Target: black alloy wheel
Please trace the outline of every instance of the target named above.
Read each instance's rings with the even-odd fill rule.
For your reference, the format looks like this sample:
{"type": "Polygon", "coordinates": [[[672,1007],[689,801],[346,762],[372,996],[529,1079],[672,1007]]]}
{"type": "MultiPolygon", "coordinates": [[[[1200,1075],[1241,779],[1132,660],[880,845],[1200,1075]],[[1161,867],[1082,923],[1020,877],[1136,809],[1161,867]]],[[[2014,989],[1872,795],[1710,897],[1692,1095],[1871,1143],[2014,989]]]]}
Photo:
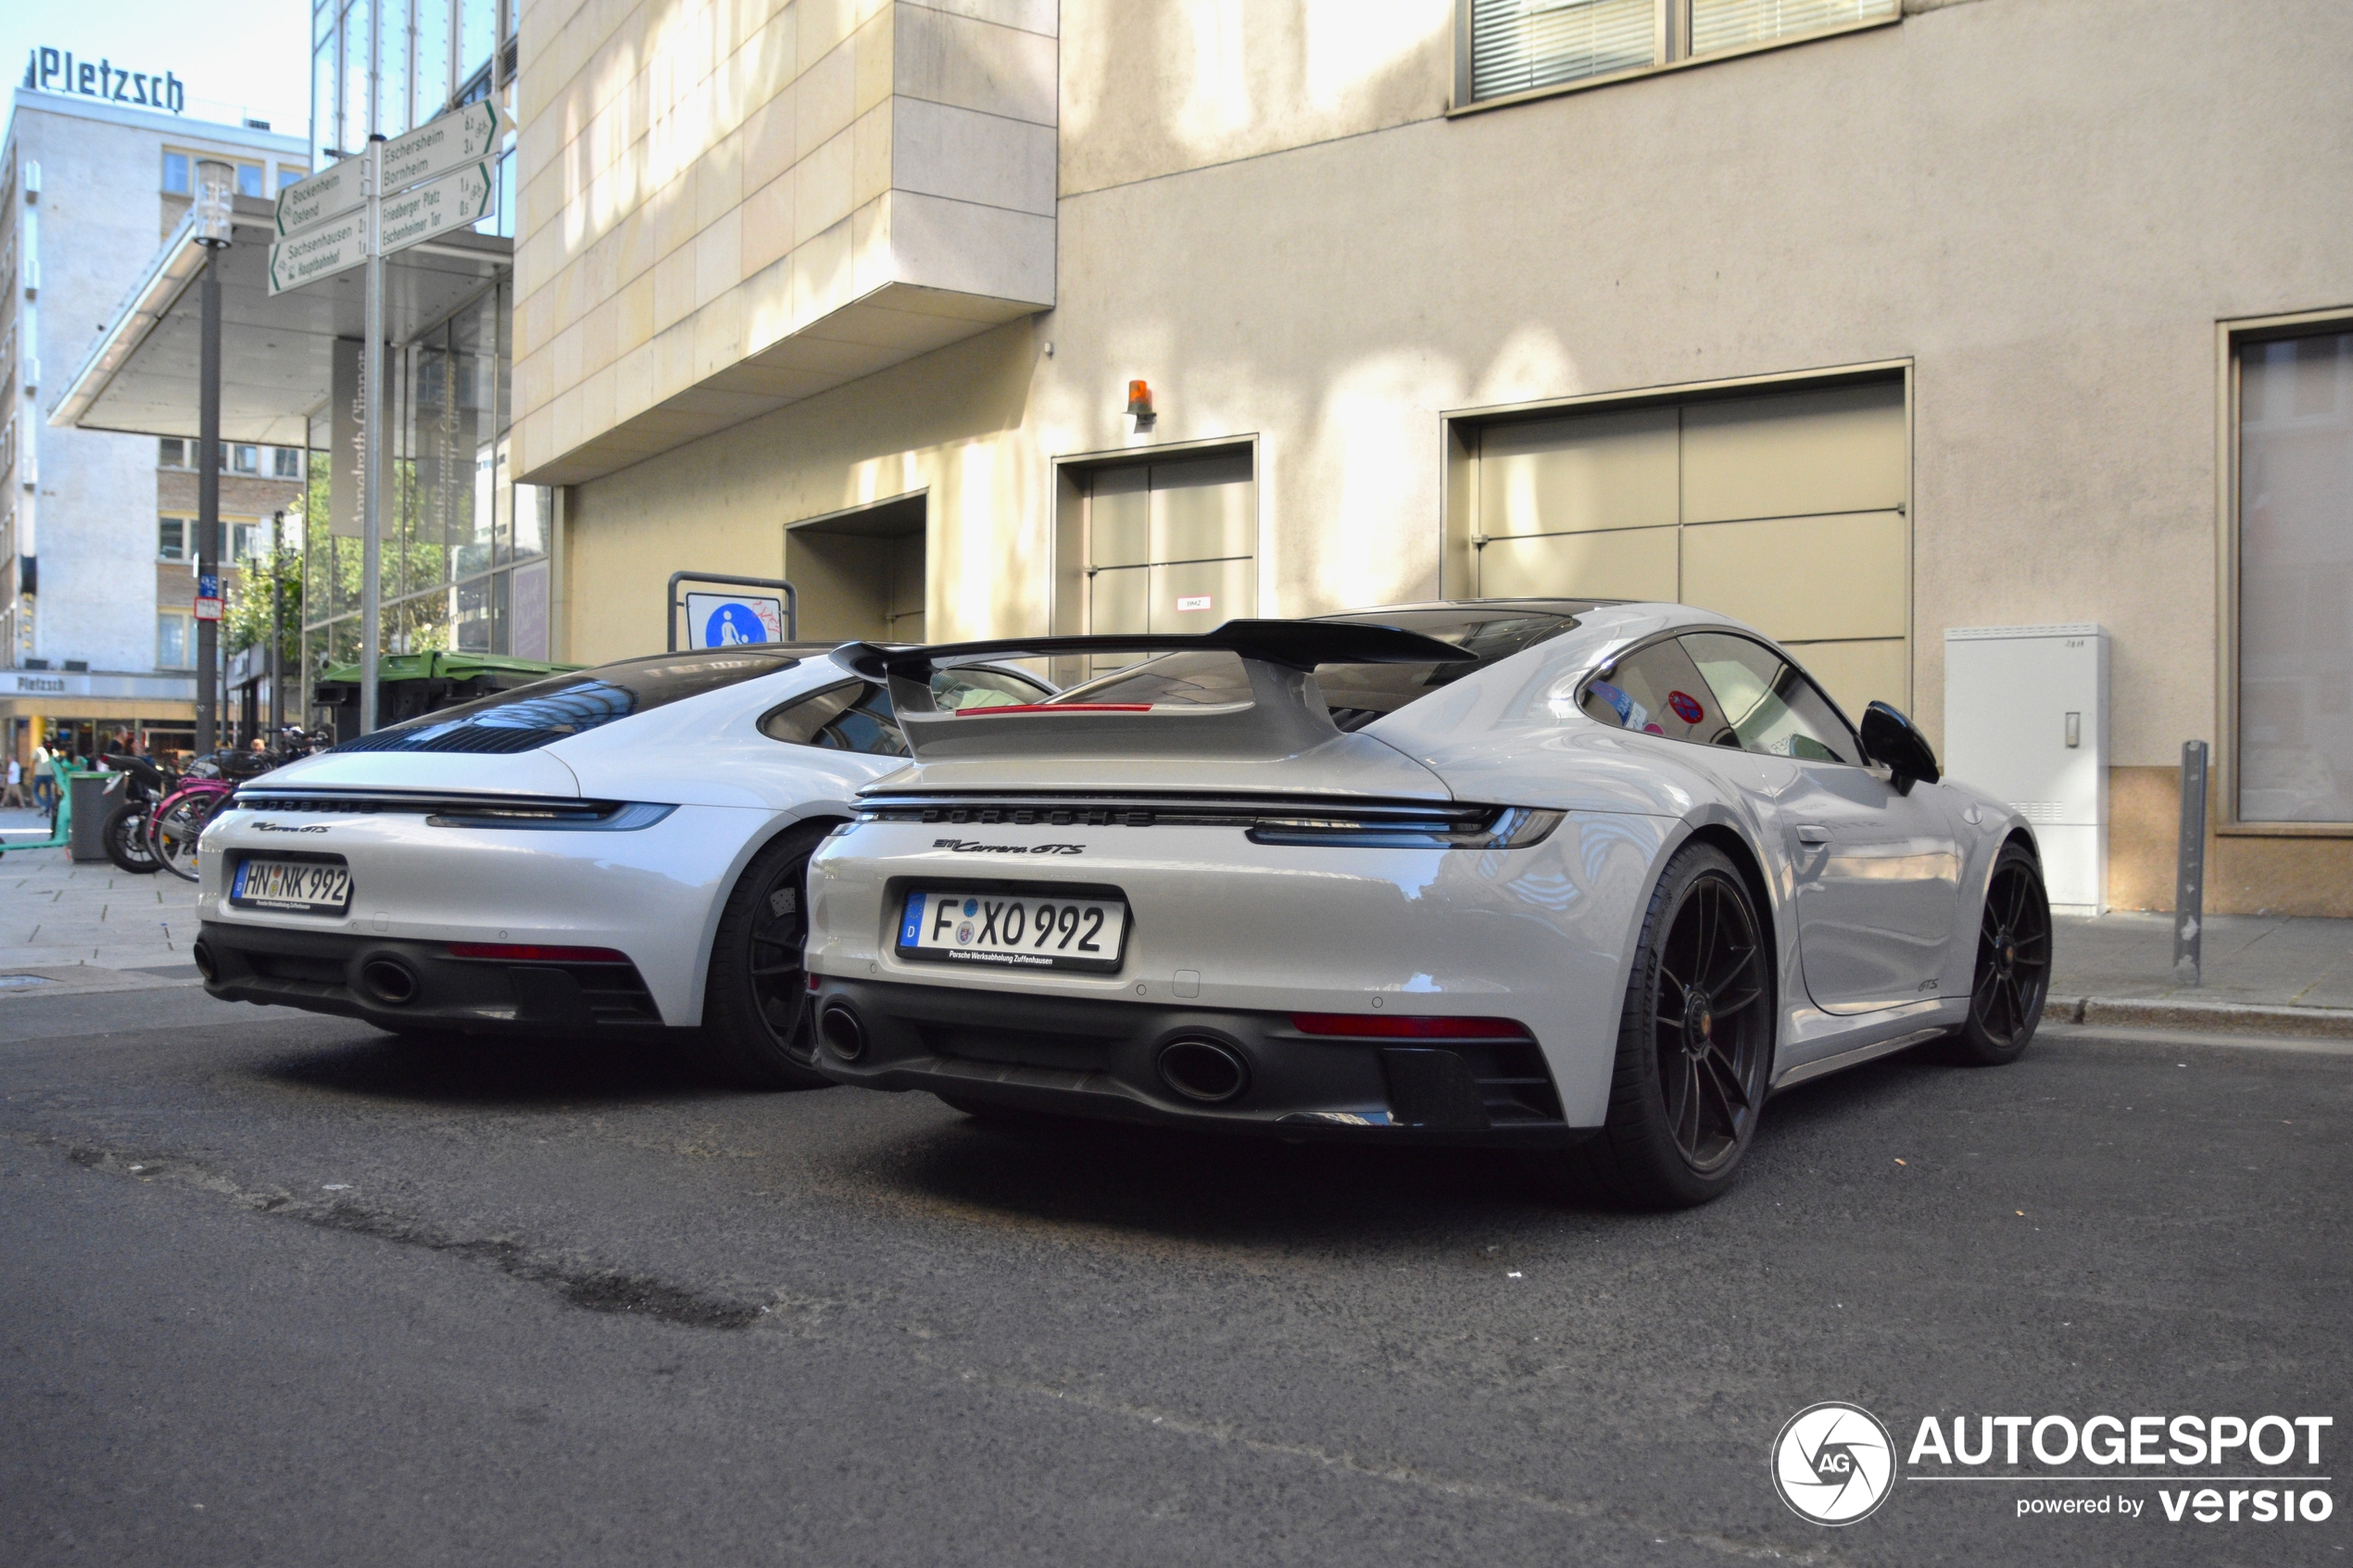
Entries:
{"type": "Polygon", "coordinates": [[[1623,1010],[1610,1106],[1603,1130],[1571,1154],[1579,1174],[1619,1201],[1648,1208],[1684,1207],[1706,1201],[1726,1190],[1755,1132],[1771,1069],[1776,1030],[1773,953],[1746,883],[1728,855],[1711,845],[1693,842],[1670,859],[1653,894],[1623,1010]]]}
{"type": "Polygon", "coordinates": [[[762,848],[746,868],[723,909],[706,983],[704,1033],[718,1068],[728,1081],[743,1088],[775,1089],[830,1086],[813,1068],[813,1021],[809,1005],[803,947],[806,936],[805,884],[809,858],[832,824],[818,822],[794,826],[762,848]]]}
{"type": "Polygon", "coordinates": [[[1973,1064],[1996,1065],[2014,1060],[2032,1039],[2047,996],[2053,955],[2053,926],[2039,865],[2029,851],[2013,840],[1996,857],[1981,918],[1969,1017],[1956,1039],[1961,1059],[1973,1064]]]}

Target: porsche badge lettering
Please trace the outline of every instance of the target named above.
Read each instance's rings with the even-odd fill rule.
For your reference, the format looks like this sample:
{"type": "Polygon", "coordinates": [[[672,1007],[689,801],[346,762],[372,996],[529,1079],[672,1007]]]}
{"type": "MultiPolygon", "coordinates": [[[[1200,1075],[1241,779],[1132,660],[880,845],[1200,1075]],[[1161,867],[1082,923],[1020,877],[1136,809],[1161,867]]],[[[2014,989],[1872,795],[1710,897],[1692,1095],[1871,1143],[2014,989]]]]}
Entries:
{"type": "Polygon", "coordinates": [[[934,847],[963,853],[1025,855],[1077,855],[1085,853],[1085,845],[1065,843],[1052,843],[1031,846],[1014,845],[995,845],[952,838],[935,839],[934,847]]]}

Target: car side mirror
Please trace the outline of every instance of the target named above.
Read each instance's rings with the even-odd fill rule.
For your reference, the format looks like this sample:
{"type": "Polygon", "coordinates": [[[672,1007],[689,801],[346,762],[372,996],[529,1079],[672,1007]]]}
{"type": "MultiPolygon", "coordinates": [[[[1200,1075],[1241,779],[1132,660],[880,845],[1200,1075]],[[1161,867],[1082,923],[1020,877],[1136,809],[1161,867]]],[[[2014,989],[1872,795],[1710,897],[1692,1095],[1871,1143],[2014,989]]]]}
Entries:
{"type": "Polygon", "coordinates": [[[1907,790],[1913,780],[1933,784],[1942,776],[1933,751],[1921,733],[1904,713],[1883,701],[1871,701],[1861,723],[1861,739],[1871,759],[1888,766],[1901,790],[1907,790]]]}

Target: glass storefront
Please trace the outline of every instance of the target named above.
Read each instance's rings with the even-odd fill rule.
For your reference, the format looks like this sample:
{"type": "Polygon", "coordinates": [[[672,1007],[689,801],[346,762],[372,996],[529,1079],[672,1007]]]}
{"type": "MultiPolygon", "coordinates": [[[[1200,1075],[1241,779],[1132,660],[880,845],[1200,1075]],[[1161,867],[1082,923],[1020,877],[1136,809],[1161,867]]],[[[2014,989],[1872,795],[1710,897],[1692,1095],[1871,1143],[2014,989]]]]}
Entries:
{"type": "MultiPolygon", "coordinates": [[[[486,289],[444,324],[393,351],[380,517],[383,652],[389,655],[447,650],[545,659],[547,655],[547,552],[553,493],[510,482],[509,461],[511,284],[504,280],[486,289]]],[[[307,690],[327,666],[356,662],[359,646],[360,539],[335,533],[330,486],[331,412],[322,408],[311,420],[311,481],[306,508],[303,657],[307,690]]]]}
{"type": "MultiPolygon", "coordinates": [[[[502,278],[431,332],[392,349],[380,508],[383,654],[447,651],[546,659],[547,646],[551,492],[512,483],[509,470],[511,282],[502,278]]],[[[371,132],[394,137],[459,105],[494,96],[512,110],[514,0],[313,0],[313,167],[358,153],[371,132]]],[[[332,408],[313,412],[304,531],[302,664],[306,712],[320,671],[359,659],[361,571],[357,503],[333,496],[335,433],[332,408]]],[[[499,154],[497,210],[478,230],[513,237],[513,140],[499,154]]]]}

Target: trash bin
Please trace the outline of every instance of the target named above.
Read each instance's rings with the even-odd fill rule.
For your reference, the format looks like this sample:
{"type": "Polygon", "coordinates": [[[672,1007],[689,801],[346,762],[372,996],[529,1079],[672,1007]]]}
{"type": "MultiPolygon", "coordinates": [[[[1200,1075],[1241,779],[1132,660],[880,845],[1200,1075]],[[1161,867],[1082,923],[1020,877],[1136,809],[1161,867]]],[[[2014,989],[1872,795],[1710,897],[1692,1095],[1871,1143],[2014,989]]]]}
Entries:
{"type": "Polygon", "coordinates": [[[66,778],[70,811],[69,855],[74,862],[107,860],[102,829],[108,809],[105,794],[109,774],[94,772],[75,772],[66,778]]]}

